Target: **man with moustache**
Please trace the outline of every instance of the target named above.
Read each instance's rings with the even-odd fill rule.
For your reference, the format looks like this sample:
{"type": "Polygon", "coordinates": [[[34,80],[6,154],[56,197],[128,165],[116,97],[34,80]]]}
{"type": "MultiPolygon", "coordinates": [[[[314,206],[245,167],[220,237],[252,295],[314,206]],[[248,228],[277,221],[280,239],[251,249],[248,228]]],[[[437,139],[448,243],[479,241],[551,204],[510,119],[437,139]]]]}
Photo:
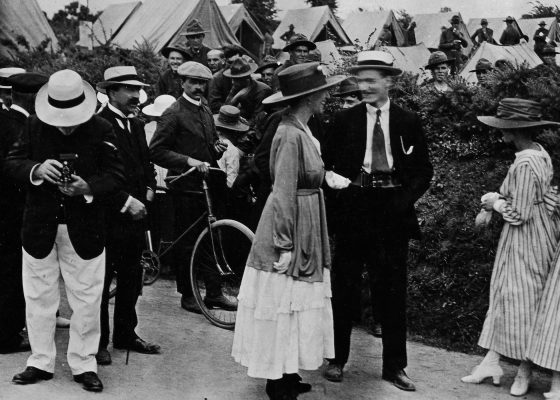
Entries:
{"type": "Polygon", "coordinates": [[[216,73],[224,67],[225,63],[225,58],[223,50],[213,49],[208,52],[207,57],[208,68],[211,70],[212,74],[216,73]]]}
{"type": "Polygon", "coordinates": [[[106,218],[107,236],[107,253],[105,279],[101,309],[101,336],[96,357],[98,365],[107,365],[111,363],[111,356],[108,349],[110,329],[109,324],[109,298],[110,284],[116,271],[117,275],[117,286],[114,311],[113,345],[114,349],[126,349],[145,354],[157,354],[161,350],[158,345],[144,341],[134,332],[138,322],[135,306],[142,287],[142,267],[140,263],[141,255],[146,245],[145,238],[147,206],[154,198],[156,185],[154,168],[150,162],[143,123],[133,115],[139,103],[140,88],[149,86],[141,82],[134,66],[116,66],[107,69],[104,73],[104,81],[97,84],[98,89],[105,91],[109,99],[107,106],[98,115],[112,124],[116,137],[116,144],[124,164],[125,183],[110,203],[106,218]]]}
{"type": "Polygon", "coordinates": [[[301,34],[294,34],[289,39],[286,46],[283,49],[284,52],[289,52],[290,58],[284,62],[284,64],[275,70],[273,79],[272,80],[272,88],[274,92],[278,91],[279,89],[278,73],[290,66],[307,62],[310,51],[314,50],[318,47],[313,42],[309,41],[305,35],[301,34]]]}
{"type": "Polygon", "coordinates": [[[335,238],[335,253],[333,263],[332,303],[334,320],[335,356],[325,371],[326,380],[342,381],[343,369],[348,359],[353,318],[359,316],[360,292],[363,265],[367,265],[372,286],[372,295],[379,309],[383,348],[383,378],[402,390],[414,391],[415,387],[404,371],[407,365],[406,344],[406,309],[408,240],[420,235],[414,204],[428,188],[433,173],[420,120],[417,115],[394,104],[389,98],[389,89],[392,84],[392,78],[403,71],[393,67],[393,57],[388,53],[377,51],[365,51],[358,54],[357,64],[348,70],[357,77],[364,103],[338,112],[334,116],[323,151],[327,185],[339,191],[334,206],[336,218],[330,226],[335,238]]]}
{"type": "Polygon", "coordinates": [[[160,95],[169,94],[176,98],[180,97],[182,93],[182,84],[181,79],[177,73],[177,68],[186,61],[191,59],[186,50],[178,46],[168,46],[163,48],[161,52],[163,56],[167,58],[169,68],[162,73],[155,87],[156,97],[160,95]]]}
{"type": "MultiPolygon", "coordinates": [[[[200,173],[208,174],[210,165],[217,166],[217,161],[228,146],[219,140],[216,131],[213,115],[202,99],[207,83],[212,77],[210,70],[200,63],[189,61],[179,67],[178,72],[183,80],[183,95],[162,114],[149,148],[151,160],[157,165],[167,169],[169,175],[177,175],[194,166],[200,173]]],[[[175,187],[171,189],[175,212],[175,237],[179,236],[195,221],[205,208],[205,203],[198,197],[182,195],[181,189],[200,190],[200,181],[193,177],[193,179],[184,179],[175,187]]],[[[175,255],[175,267],[177,286],[177,291],[182,294],[181,307],[192,312],[201,313],[200,309],[196,303],[191,289],[186,260],[190,259],[188,245],[196,240],[196,232],[185,236],[178,245],[175,255]]],[[[206,282],[207,293],[204,301],[210,306],[234,311],[238,306],[229,300],[222,294],[219,282],[206,282]]],[[[225,176],[222,184],[225,190],[225,176]]],[[[211,188],[215,182],[211,182],[211,188]]]]}

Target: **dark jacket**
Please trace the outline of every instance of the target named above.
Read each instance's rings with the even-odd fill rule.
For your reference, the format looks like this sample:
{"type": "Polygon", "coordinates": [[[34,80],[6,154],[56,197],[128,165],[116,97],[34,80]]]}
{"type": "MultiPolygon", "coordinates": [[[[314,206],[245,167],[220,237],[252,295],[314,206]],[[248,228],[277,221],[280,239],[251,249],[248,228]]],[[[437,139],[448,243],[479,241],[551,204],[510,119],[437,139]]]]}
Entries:
{"type": "MultiPolygon", "coordinates": [[[[395,218],[400,218],[399,227],[406,230],[408,237],[418,238],[420,234],[414,204],[424,193],[428,189],[433,173],[433,168],[430,162],[426,143],[419,117],[415,114],[391,103],[389,122],[391,148],[394,164],[394,175],[402,184],[401,191],[393,204],[387,204],[388,209],[394,210],[395,218]],[[410,154],[405,154],[411,150],[410,154]]],[[[367,114],[366,103],[353,107],[336,113],[332,122],[329,126],[326,142],[322,151],[326,170],[331,170],[354,181],[362,167],[366,148],[367,132],[367,114]]],[[[353,210],[343,210],[351,213],[353,210]]]]}
{"type": "Polygon", "coordinates": [[[448,55],[455,51],[461,52],[461,47],[465,48],[468,46],[468,42],[465,39],[460,31],[456,30],[452,27],[451,27],[441,33],[439,46],[439,50],[443,51],[448,55]],[[455,43],[454,40],[459,40],[460,44],[455,43]]]}
{"type": "Polygon", "coordinates": [[[496,42],[493,37],[493,30],[489,28],[486,28],[486,32],[484,32],[483,28],[478,28],[475,32],[471,37],[471,39],[474,43],[478,44],[482,44],[483,42],[487,42],[491,44],[496,44],[496,42]]]}
{"type": "Polygon", "coordinates": [[[167,94],[177,98],[182,95],[183,91],[181,79],[179,75],[170,68],[163,72],[160,76],[158,81],[155,86],[155,92],[156,96],[167,94]]]}
{"type": "Polygon", "coordinates": [[[252,122],[257,114],[263,111],[263,107],[262,100],[271,95],[273,90],[266,84],[251,79],[250,88],[248,92],[244,95],[234,104],[231,101],[234,95],[230,94],[226,100],[226,104],[230,104],[239,108],[241,116],[250,122],[252,122]]]}
{"type": "Polygon", "coordinates": [[[509,24],[503,32],[500,38],[500,44],[505,46],[508,45],[516,45],[520,43],[521,37],[520,33],[519,32],[512,24],[509,24]]]}
{"type": "Polygon", "coordinates": [[[276,91],[280,90],[278,77],[278,73],[291,66],[295,65],[295,63],[290,59],[288,59],[279,67],[275,70],[272,80],[272,88],[273,92],[278,92],[276,91]]]}
{"type": "Polygon", "coordinates": [[[186,49],[186,51],[189,55],[191,57],[190,61],[194,61],[202,64],[208,67],[207,54],[211,49],[203,45],[197,50],[199,51],[196,51],[190,47],[186,49]]]}
{"type": "Polygon", "coordinates": [[[208,89],[208,103],[211,110],[213,114],[217,114],[221,106],[225,104],[227,98],[232,86],[231,78],[225,77],[222,73],[228,68],[224,68],[214,74],[212,79],[209,84],[208,89]]]}
{"type": "Polygon", "coordinates": [[[5,172],[27,186],[27,194],[23,220],[22,233],[23,248],[33,257],[39,259],[45,258],[53,247],[59,223],[63,221],[67,224],[69,236],[78,255],[84,259],[91,259],[101,254],[105,244],[104,209],[104,201],[114,195],[123,183],[123,167],[115,144],[115,136],[110,124],[95,114],[90,120],[80,125],[70,136],[65,136],[55,127],[43,123],[35,116],[30,117],[21,136],[11,149],[5,163],[5,172]],[[74,153],[78,155],[75,165],[75,173],[89,184],[94,200],[88,204],[83,196],[68,197],[61,194],[57,186],[44,182],[37,186],[30,183],[30,175],[34,167],[48,159],[59,159],[62,153],[74,153]]]}
{"type": "Polygon", "coordinates": [[[534,51],[537,53],[541,53],[544,48],[546,44],[546,38],[548,37],[549,31],[548,29],[544,28],[541,28],[537,29],[533,37],[534,43],[534,51]]]}

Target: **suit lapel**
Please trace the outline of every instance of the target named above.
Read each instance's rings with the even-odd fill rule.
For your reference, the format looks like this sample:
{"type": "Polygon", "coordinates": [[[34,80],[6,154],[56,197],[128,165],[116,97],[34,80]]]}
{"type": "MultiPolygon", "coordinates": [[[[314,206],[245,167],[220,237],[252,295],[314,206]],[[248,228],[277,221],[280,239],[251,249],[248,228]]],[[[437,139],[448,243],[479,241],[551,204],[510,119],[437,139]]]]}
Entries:
{"type": "Polygon", "coordinates": [[[367,104],[363,103],[356,107],[356,111],[352,119],[355,125],[353,130],[356,136],[352,139],[352,143],[354,147],[353,151],[354,155],[351,159],[356,160],[362,163],[364,159],[367,143],[367,110],[366,105],[367,104]]]}
{"type": "Polygon", "coordinates": [[[391,102],[390,108],[389,125],[389,130],[391,149],[394,164],[394,168],[398,169],[401,164],[402,159],[401,140],[401,109],[391,102]]]}

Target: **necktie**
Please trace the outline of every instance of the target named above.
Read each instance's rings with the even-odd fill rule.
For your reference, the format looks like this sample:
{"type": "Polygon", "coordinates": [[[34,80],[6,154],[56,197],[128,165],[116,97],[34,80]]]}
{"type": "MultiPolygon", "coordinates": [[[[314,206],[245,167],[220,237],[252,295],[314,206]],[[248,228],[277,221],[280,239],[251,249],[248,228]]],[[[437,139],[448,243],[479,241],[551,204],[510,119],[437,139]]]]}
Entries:
{"type": "Polygon", "coordinates": [[[385,142],[384,133],[380,122],[381,110],[378,109],[376,112],[376,116],[377,116],[373,131],[372,140],[372,151],[371,172],[373,173],[377,172],[388,173],[392,171],[389,167],[385,146],[385,142]]]}

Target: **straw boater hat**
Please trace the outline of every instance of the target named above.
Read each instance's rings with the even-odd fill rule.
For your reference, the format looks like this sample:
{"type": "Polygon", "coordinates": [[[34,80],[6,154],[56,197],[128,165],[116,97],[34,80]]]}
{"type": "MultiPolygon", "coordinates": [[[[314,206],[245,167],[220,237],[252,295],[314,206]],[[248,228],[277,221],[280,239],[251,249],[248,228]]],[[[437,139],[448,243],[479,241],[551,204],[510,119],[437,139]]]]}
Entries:
{"type": "Polygon", "coordinates": [[[192,19],[187,26],[186,31],[181,33],[181,35],[186,36],[194,36],[196,35],[208,33],[210,31],[204,30],[204,29],[198,20],[199,19],[192,19]]]}
{"type": "Polygon", "coordinates": [[[178,75],[197,79],[204,80],[212,80],[213,76],[209,68],[200,63],[193,61],[187,61],[179,66],[177,70],[178,75]]]}
{"type": "Polygon", "coordinates": [[[143,87],[149,85],[144,83],[140,81],[138,75],[134,66],[114,66],[116,67],[111,67],[105,70],[104,75],[104,81],[97,83],[97,87],[100,91],[104,91],[109,87],[115,85],[126,85],[143,87]]]}
{"type": "Polygon", "coordinates": [[[382,70],[394,76],[402,74],[402,70],[393,66],[394,59],[389,53],[381,51],[377,51],[363,51],[358,53],[357,60],[357,64],[348,68],[349,73],[354,73],[359,70],[370,69],[382,70]]]}
{"type": "Polygon", "coordinates": [[[302,45],[308,47],[309,50],[313,50],[316,49],[316,44],[310,41],[305,35],[295,33],[297,34],[292,35],[288,41],[286,46],[283,49],[284,52],[288,52],[292,50],[296,47],[302,45]]]}
{"type": "Polygon", "coordinates": [[[225,70],[223,73],[224,76],[230,78],[241,78],[249,76],[255,72],[259,68],[256,64],[248,61],[242,57],[239,57],[234,60],[231,65],[229,69],[225,70]]]}
{"type": "Polygon", "coordinates": [[[492,63],[488,60],[484,58],[480,58],[477,62],[475,67],[474,69],[469,71],[470,72],[489,71],[493,69],[492,63]]]}
{"type": "Polygon", "coordinates": [[[173,51],[177,52],[181,54],[185,60],[189,60],[192,58],[191,57],[184,48],[177,46],[166,46],[161,50],[161,54],[166,58],[168,58],[171,52],[173,51]]]}
{"type": "Polygon", "coordinates": [[[344,96],[358,92],[360,92],[360,88],[356,77],[351,76],[344,80],[340,85],[338,89],[333,95],[339,97],[344,97],[344,96]]]}
{"type": "Polygon", "coordinates": [[[275,69],[279,67],[279,66],[278,62],[276,58],[272,56],[266,56],[259,67],[257,68],[255,72],[257,73],[261,73],[262,71],[266,69],[271,68],[275,69]]]}
{"type": "Polygon", "coordinates": [[[293,65],[281,71],[278,75],[280,90],[262,101],[263,104],[274,104],[298,98],[322,90],[326,89],[338,84],[347,77],[343,75],[338,75],[330,77],[325,76],[324,66],[317,62],[312,62],[293,65]]]}
{"type": "Polygon", "coordinates": [[[10,76],[6,81],[12,87],[12,91],[14,92],[30,94],[38,92],[40,88],[48,82],[48,76],[39,73],[29,72],[24,72],[26,73],[21,73],[10,76]]]}
{"type": "Polygon", "coordinates": [[[425,69],[432,69],[439,65],[443,64],[447,64],[449,65],[455,59],[451,58],[448,58],[446,54],[444,52],[440,51],[436,51],[432,53],[431,53],[429,58],[428,63],[425,67],[425,69]]]}
{"type": "Polygon", "coordinates": [[[154,117],[160,117],[165,110],[177,100],[171,95],[164,94],[156,97],[153,103],[143,108],[142,112],[146,115],[154,117]]]}
{"type": "Polygon", "coordinates": [[[95,91],[91,85],[81,78],[77,72],[67,69],[56,72],[50,76],[48,83],[41,88],[38,93],[35,102],[35,108],[37,116],[41,121],[49,125],[60,127],[69,127],[79,125],[86,122],[94,115],[97,103],[95,91]]]}
{"type": "Polygon", "coordinates": [[[0,89],[11,89],[11,85],[9,85],[6,81],[6,79],[13,75],[18,74],[25,73],[26,71],[25,69],[16,67],[8,67],[4,68],[0,68],[0,89]]]}
{"type": "Polygon", "coordinates": [[[247,132],[250,128],[248,124],[244,123],[240,115],[240,111],[237,107],[229,105],[221,106],[218,114],[214,114],[214,120],[216,128],[220,128],[241,133],[243,132],[247,132]]]}
{"type": "Polygon", "coordinates": [[[542,120],[542,110],[540,104],[534,101],[518,98],[505,98],[499,102],[498,108],[495,116],[481,116],[477,117],[479,121],[491,127],[501,129],[506,129],[525,128],[549,125],[560,125],[560,123],[552,121],[542,120]]]}

